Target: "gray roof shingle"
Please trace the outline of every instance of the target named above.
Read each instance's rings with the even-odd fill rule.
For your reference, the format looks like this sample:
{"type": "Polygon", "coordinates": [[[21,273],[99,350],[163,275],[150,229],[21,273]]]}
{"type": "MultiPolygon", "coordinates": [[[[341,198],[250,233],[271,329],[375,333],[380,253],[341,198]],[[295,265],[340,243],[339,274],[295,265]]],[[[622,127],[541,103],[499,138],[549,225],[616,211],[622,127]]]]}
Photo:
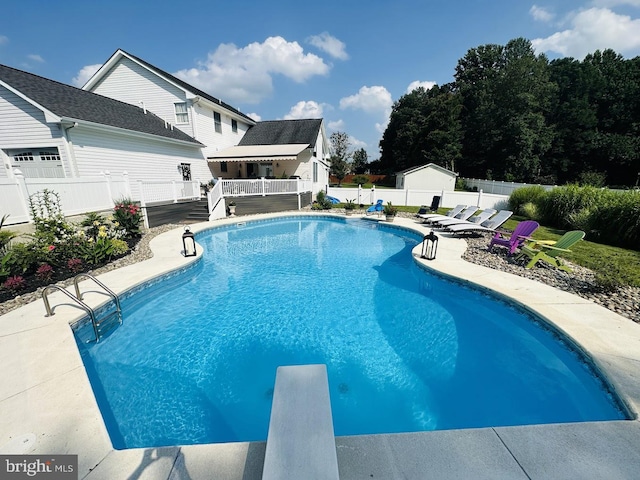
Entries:
{"type": "Polygon", "coordinates": [[[320,131],[322,119],[300,119],[298,120],[283,120],[265,121],[259,122],[248,130],[239,143],[240,146],[251,145],[301,144],[307,144],[314,147],[320,131]]]}
{"type": "Polygon", "coordinates": [[[81,121],[85,121],[124,129],[190,143],[200,146],[203,144],[176,128],[166,128],[164,121],[149,111],[145,114],[141,108],[42,77],[0,64],[0,79],[35,102],[58,116],[81,121]]]}

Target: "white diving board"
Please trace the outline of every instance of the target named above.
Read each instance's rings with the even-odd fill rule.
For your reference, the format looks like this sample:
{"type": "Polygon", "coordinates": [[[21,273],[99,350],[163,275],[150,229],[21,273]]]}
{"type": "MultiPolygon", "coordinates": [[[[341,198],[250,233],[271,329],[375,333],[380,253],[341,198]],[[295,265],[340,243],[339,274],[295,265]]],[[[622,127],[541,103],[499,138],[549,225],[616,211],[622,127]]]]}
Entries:
{"type": "Polygon", "coordinates": [[[326,366],[322,365],[282,366],[277,369],[263,471],[262,480],[335,480],[339,479],[337,456],[328,385],[326,366]]]}

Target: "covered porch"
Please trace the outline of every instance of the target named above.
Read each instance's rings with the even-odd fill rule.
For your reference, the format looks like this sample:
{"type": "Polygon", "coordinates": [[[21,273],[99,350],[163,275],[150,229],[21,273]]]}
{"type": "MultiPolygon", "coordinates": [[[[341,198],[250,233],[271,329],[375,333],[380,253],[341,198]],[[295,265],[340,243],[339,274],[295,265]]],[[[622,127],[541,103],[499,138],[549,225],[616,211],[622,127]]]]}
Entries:
{"type": "Polygon", "coordinates": [[[263,145],[235,146],[213,154],[207,157],[213,176],[222,179],[299,179],[310,180],[309,161],[312,156],[312,151],[308,144],[285,144],[283,145],[263,145]]]}

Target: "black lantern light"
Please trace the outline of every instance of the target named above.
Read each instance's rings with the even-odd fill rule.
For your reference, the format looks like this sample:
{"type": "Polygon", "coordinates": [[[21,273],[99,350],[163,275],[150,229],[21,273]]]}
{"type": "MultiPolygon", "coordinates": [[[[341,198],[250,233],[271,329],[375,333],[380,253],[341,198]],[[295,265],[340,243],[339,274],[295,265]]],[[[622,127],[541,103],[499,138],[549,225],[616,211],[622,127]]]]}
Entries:
{"type": "Polygon", "coordinates": [[[182,236],[183,246],[184,250],[183,251],[185,257],[196,256],[196,244],[195,240],[194,235],[190,230],[188,226],[184,228],[184,232],[182,236]]]}
{"type": "Polygon", "coordinates": [[[429,260],[432,260],[436,258],[436,254],[438,242],[438,236],[434,234],[433,229],[429,234],[424,236],[423,241],[421,258],[429,260]]]}

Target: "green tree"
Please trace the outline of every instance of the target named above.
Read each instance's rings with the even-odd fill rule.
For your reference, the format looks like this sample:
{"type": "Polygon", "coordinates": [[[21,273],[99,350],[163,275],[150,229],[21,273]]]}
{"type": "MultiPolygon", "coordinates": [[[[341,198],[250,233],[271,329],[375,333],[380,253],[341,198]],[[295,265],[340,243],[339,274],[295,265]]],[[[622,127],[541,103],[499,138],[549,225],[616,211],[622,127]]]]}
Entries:
{"type": "Polygon", "coordinates": [[[359,148],[361,149],[355,151],[352,156],[352,164],[351,166],[354,174],[362,174],[366,172],[368,167],[368,154],[364,148],[359,148]]]}
{"type": "Polygon", "coordinates": [[[350,145],[349,137],[346,133],[337,131],[331,134],[330,138],[331,150],[330,163],[331,161],[330,173],[337,178],[340,185],[342,181],[349,172],[351,168],[349,160],[350,155],[349,151],[350,145]]]}

